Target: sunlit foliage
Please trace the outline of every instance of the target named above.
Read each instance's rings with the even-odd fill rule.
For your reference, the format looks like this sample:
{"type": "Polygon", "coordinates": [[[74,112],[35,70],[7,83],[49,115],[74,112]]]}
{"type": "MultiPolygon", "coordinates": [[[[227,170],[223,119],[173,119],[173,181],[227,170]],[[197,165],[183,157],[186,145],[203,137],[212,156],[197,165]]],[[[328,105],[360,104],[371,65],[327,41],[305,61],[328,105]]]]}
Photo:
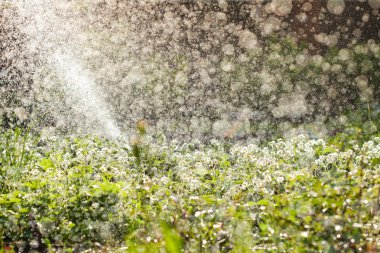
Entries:
{"type": "Polygon", "coordinates": [[[1,135],[0,208],[0,234],[3,244],[15,247],[21,251],[42,246],[52,249],[65,248],[111,250],[156,252],[148,250],[166,248],[170,252],[229,251],[239,252],[256,251],[313,251],[317,252],[336,251],[367,251],[379,249],[380,138],[375,136],[366,139],[344,138],[341,133],[327,143],[321,139],[312,140],[300,135],[288,141],[279,140],[262,145],[225,145],[215,140],[206,145],[196,141],[184,144],[166,141],[163,136],[153,139],[142,134],[138,143],[139,153],[123,141],[116,143],[94,137],[34,137],[29,133],[15,132],[7,131],[1,135]]]}

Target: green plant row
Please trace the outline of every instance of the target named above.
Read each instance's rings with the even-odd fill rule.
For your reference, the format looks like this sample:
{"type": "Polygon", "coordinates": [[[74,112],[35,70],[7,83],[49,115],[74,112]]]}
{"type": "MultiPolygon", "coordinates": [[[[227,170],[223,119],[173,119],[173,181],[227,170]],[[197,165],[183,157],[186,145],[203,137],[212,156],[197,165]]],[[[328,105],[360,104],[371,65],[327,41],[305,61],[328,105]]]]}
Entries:
{"type": "Polygon", "coordinates": [[[358,136],[341,133],[328,140],[312,140],[304,136],[270,142],[262,146],[252,144],[238,145],[228,145],[214,140],[207,144],[195,141],[183,144],[173,141],[169,142],[162,136],[151,138],[141,129],[139,138],[131,144],[125,140],[113,141],[91,136],[79,137],[40,137],[27,131],[16,129],[0,133],[0,240],[2,252],[28,252],[32,250],[51,252],[58,250],[72,251],[95,250],[116,252],[341,252],[380,251],[380,137],[375,134],[365,140],[359,140],[358,136]],[[341,146],[342,141],[348,145],[341,146]]]}

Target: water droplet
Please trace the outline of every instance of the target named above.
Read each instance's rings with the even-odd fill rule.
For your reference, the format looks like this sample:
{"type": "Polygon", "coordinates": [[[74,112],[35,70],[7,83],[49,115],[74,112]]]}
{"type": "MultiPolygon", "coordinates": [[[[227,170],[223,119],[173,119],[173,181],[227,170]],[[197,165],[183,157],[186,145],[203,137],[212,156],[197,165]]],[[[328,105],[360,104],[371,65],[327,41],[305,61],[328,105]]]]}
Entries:
{"type": "Polygon", "coordinates": [[[328,0],[327,4],[327,8],[329,11],[329,12],[333,14],[338,15],[342,14],[345,8],[345,4],[344,0],[328,0]]]}

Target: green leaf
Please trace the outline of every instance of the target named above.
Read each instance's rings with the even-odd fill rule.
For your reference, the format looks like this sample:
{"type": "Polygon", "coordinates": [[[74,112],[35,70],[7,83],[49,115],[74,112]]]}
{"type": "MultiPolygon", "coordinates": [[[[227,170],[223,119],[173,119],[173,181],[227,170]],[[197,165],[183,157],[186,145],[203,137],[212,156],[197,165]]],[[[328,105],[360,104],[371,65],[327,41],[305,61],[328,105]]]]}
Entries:
{"type": "Polygon", "coordinates": [[[263,199],[259,201],[255,204],[262,206],[269,206],[270,204],[270,203],[267,199],[263,199]]]}
{"type": "Polygon", "coordinates": [[[50,159],[45,158],[45,159],[42,160],[39,164],[39,166],[45,170],[50,169],[48,168],[53,168],[54,166],[53,160],[52,162],[50,159]]]}
{"type": "Polygon", "coordinates": [[[265,233],[268,229],[268,225],[263,223],[260,223],[259,226],[261,230],[261,231],[265,233]]]}
{"type": "Polygon", "coordinates": [[[162,226],[163,233],[164,235],[166,252],[171,253],[177,253],[182,252],[182,243],[183,245],[182,239],[178,233],[175,230],[165,223],[163,223],[162,226]]]}
{"type": "Polygon", "coordinates": [[[12,197],[10,198],[9,199],[8,203],[20,203],[21,201],[21,199],[20,198],[12,197]]]}

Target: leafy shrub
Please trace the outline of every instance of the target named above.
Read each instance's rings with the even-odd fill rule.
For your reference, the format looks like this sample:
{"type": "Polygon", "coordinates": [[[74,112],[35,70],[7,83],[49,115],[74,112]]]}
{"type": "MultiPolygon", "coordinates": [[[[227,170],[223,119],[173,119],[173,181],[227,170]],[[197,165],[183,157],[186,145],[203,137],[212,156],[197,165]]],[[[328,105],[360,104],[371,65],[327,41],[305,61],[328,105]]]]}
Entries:
{"type": "Polygon", "coordinates": [[[133,147],[123,140],[116,143],[96,137],[36,137],[28,133],[17,132],[8,131],[2,134],[3,148],[9,153],[0,160],[7,170],[2,169],[2,189],[0,197],[0,234],[4,243],[13,245],[19,249],[36,246],[36,240],[53,249],[61,247],[75,250],[113,248],[113,250],[155,252],[165,248],[167,252],[231,251],[237,252],[252,251],[302,251],[309,250],[319,252],[379,250],[380,138],[374,135],[363,141],[354,134],[349,142],[355,141],[359,144],[341,147],[336,138],[327,142],[300,136],[287,141],[281,140],[269,142],[263,146],[251,144],[227,146],[215,140],[206,145],[196,141],[181,144],[147,136],[140,136],[138,160],[133,147]],[[17,171],[17,178],[9,178],[12,171],[17,171]],[[15,147],[25,147],[24,156],[22,150],[15,147]]]}

